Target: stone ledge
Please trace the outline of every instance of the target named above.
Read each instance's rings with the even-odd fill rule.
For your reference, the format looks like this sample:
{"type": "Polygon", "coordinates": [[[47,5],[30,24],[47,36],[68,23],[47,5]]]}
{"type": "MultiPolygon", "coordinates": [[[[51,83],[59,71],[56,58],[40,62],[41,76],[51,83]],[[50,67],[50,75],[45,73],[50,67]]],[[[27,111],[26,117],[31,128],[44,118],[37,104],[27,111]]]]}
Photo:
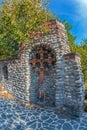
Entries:
{"type": "Polygon", "coordinates": [[[80,57],[80,54],[78,53],[70,53],[63,55],[63,56],[65,60],[74,59],[77,57],[81,58],[80,57]]]}

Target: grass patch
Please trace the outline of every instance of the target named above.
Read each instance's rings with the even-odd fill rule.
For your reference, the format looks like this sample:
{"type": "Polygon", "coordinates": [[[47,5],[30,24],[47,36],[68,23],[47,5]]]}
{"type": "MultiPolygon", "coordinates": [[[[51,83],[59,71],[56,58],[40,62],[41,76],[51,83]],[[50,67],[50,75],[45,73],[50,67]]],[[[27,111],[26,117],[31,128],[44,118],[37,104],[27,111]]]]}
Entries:
{"type": "Polygon", "coordinates": [[[87,99],[86,100],[85,98],[84,103],[87,104],[87,99]]]}
{"type": "Polygon", "coordinates": [[[85,90],[87,90],[87,80],[84,85],[85,85],[85,90]]]}

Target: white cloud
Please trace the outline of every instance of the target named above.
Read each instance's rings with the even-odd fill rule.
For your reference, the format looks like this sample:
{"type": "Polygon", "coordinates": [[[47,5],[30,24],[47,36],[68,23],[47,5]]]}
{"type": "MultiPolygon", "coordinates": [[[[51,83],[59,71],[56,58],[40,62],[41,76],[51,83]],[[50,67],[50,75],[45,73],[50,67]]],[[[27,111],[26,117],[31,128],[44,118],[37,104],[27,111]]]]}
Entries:
{"type": "Polygon", "coordinates": [[[80,33],[81,31],[82,37],[87,37],[87,0],[74,0],[76,3],[77,12],[79,19],[79,24],[78,26],[80,33]]]}
{"type": "Polygon", "coordinates": [[[87,0],[77,0],[78,3],[83,4],[87,4],[87,0]]]}
{"type": "Polygon", "coordinates": [[[77,10],[79,14],[82,18],[87,19],[87,0],[76,0],[77,4],[78,9],[77,7],[78,10],[77,10]]]}

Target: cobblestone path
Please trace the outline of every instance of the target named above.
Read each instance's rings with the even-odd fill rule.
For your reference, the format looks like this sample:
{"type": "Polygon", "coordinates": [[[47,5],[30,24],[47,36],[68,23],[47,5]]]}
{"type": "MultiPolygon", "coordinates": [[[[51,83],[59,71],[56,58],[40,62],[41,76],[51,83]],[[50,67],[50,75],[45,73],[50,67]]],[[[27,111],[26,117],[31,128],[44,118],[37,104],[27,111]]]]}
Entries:
{"type": "Polygon", "coordinates": [[[82,117],[74,119],[64,118],[61,116],[57,114],[52,110],[40,108],[31,108],[31,109],[25,106],[19,106],[15,103],[12,103],[11,101],[4,99],[0,99],[0,130],[87,130],[87,115],[85,112],[82,117]]]}

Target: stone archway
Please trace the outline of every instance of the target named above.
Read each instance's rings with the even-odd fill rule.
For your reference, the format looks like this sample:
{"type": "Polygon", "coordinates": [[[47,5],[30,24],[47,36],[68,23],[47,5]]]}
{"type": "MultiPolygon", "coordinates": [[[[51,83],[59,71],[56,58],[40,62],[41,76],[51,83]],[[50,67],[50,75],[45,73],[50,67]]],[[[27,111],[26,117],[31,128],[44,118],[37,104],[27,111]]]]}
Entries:
{"type": "Polygon", "coordinates": [[[56,60],[56,56],[54,51],[50,46],[43,44],[37,44],[39,45],[35,45],[31,50],[30,56],[30,60],[29,63],[31,64],[32,68],[32,69],[34,72],[35,73],[36,73],[39,78],[38,79],[38,83],[35,84],[39,84],[35,86],[37,86],[36,92],[37,94],[36,99],[37,97],[37,101],[39,104],[41,100],[41,104],[50,105],[54,105],[55,103],[55,95],[54,80],[54,70],[55,72],[54,68],[56,60]]]}

